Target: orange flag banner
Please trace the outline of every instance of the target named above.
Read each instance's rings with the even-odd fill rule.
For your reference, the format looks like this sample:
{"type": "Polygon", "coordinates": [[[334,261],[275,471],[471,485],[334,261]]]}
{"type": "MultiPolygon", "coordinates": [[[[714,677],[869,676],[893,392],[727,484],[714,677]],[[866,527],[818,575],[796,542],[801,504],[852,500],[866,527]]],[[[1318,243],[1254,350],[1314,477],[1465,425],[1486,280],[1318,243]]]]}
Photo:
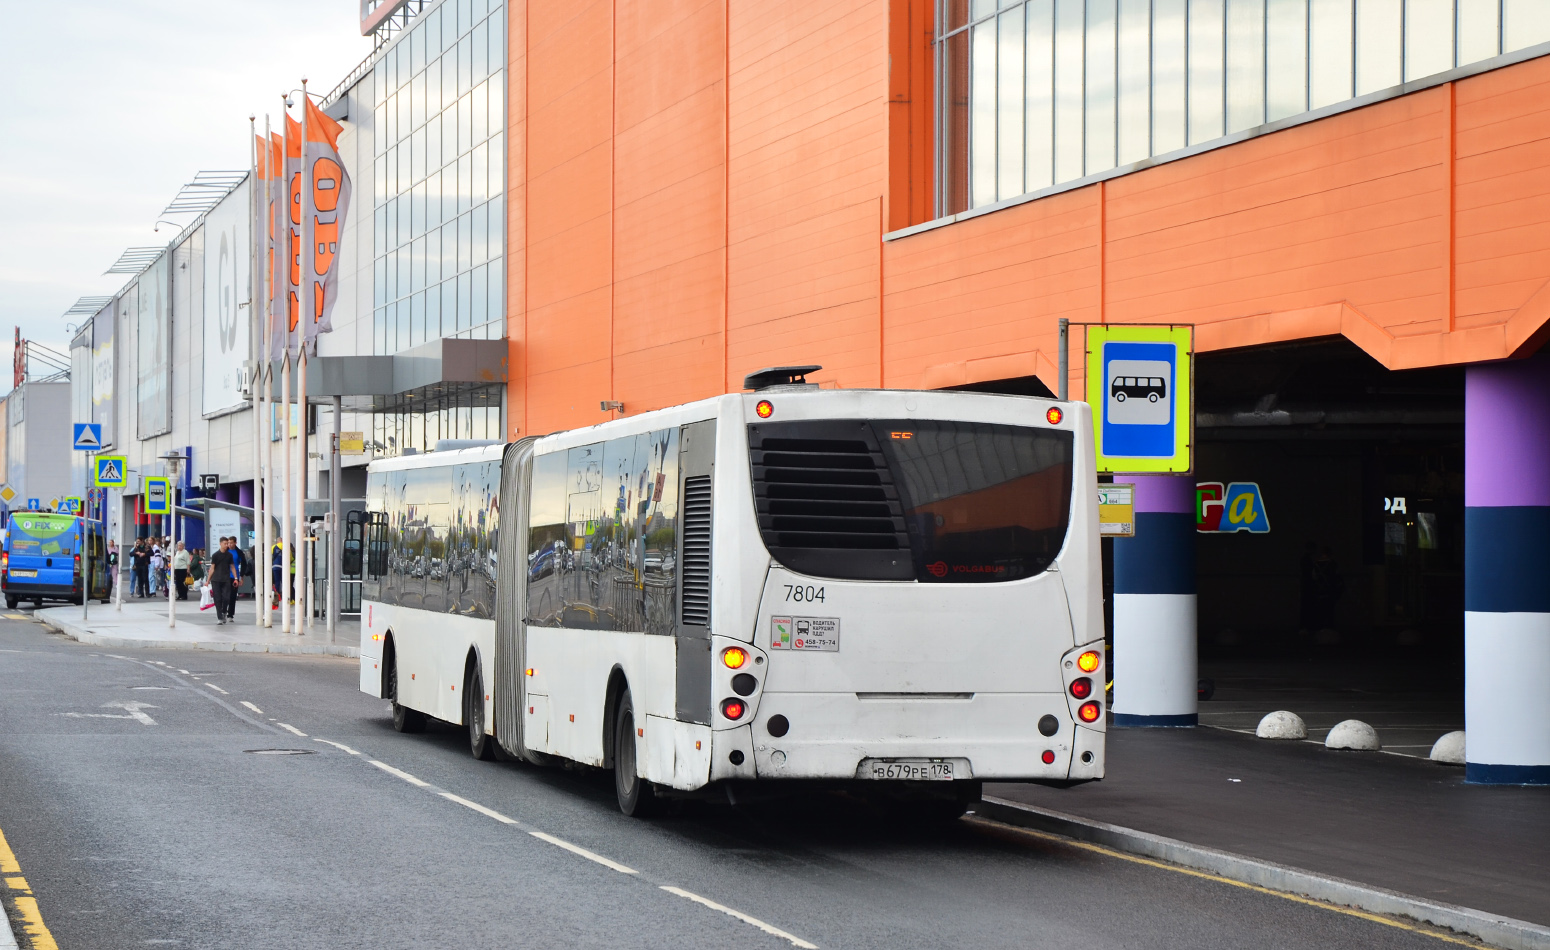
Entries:
{"type": "Polygon", "coordinates": [[[304,340],[313,342],[319,333],[331,332],[331,313],[338,294],[338,269],[336,262],[340,237],[351,201],[351,183],[338,150],[338,138],[342,130],[341,124],[322,112],[309,97],[305,97],[307,128],[304,184],[309,190],[306,200],[297,210],[311,215],[310,228],[311,246],[304,251],[311,255],[307,274],[313,282],[311,318],[305,329],[304,340]]]}

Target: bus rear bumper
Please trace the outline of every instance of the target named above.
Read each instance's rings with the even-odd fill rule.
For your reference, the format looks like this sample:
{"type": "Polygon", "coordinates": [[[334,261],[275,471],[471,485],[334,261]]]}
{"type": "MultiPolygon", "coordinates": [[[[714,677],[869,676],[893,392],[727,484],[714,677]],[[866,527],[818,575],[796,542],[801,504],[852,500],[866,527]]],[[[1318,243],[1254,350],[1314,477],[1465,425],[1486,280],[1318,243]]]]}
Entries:
{"type": "Polygon", "coordinates": [[[873,779],[880,760],[949,760],[955,763],[954,778],[987,781],[1057,781],[1101,779],[1104,774],[1104,731],[1074,722],[1067,699],[1060,693],[938,694],[940,698],[863,698],[854,693],[764,693],[752,729],[754,769],[760,779],[873,779]],[[769,723],[776,715],[786,718],[787,730],[783,737],[771,734],[769,723]],[[1053,716],[1057,729],[1045,737],[1038,727],[1044,716],[1053,716]]]}

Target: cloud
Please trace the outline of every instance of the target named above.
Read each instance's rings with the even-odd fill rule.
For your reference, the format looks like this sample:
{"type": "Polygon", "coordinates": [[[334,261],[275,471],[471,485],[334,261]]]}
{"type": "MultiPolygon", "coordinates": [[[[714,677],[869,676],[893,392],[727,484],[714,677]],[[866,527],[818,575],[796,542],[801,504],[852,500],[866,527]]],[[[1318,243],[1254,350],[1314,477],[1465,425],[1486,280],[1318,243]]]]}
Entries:
{"type": "Polygon", "coordinates": [[[125,247],[166,244],[177,229],[152,230],[162,209],[198,170],[245,170],[249,164],[248,115],[280,114],[282,93],[309,75],[313,92],[326,93],[371,51],[371,41],[358,35],[357,5],[343,0],[272,0],[260,5],[234,0],[154,0],[132,4],[102,0],[74,0],[66,4],[9,4],[0,38],[0,79],[9,91],[4,136],[0,136],[0,334],[17,324],[25,336],[53,346],[68,345],[62,314],[80,296],[112,294],[123,285],[124,275],[102,275],[125,247]]]}

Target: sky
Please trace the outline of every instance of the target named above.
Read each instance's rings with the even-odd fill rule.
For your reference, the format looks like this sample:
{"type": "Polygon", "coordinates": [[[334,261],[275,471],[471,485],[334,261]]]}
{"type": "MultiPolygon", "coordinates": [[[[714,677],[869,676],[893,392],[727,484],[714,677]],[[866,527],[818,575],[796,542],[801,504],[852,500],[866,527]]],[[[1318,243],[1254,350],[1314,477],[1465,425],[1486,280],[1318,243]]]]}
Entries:
{"type": "MultiPolygon", "coordinates": [[[[282,93],[308,78],[311,91],[326,94],[371,52],[371,40],[359,36],[359,0],[143,0],[133,3],[98,0],[0,0],[0,82],[8,93],[0,129],[0,328],[7,351],[17,325],[24,337],[66,352],[71,334],[62,315],[79,297],[114,295],[131,275],[103,275],[126,247],[167,244],[179,230],[166,224],[153,231],[160,213],[198,170],[247,170],[250,159],[248,116],[271,114],[277,128],[282,93]]],[[[0,382],[0,394],[10,390],[9,373],[0,382]]]]}

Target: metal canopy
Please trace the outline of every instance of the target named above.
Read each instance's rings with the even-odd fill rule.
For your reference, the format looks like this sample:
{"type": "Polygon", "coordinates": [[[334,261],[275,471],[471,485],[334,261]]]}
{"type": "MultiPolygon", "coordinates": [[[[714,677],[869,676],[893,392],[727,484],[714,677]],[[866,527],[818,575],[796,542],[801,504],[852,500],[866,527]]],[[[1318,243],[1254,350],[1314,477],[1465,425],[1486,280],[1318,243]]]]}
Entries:
{"type": "MultiPolygon", "coordinates": [[[[391,356],[359,356],[309,357],[306,372],[308,400],[343,396],[346,408],[356,412],[401,408],[404,401],[441,396],[505,384],[508,378],[508,346],[506,340],[437,339],[391,356]]],[[[270,397],[281,398],[281,366],[277,360],[271,364],[270,397]]],[[[299,382],[292,373],[292,398],[299,382]]]]}
{"type": "Polygon", "coordinates": [[[244,170],[197,171],[193,181],[183,185],[170,204],[160,213],[164,216],[171,214],[199,214],[209,211],[246,178],[248,172],[244,170]]]}
{"type": "Polygon", "coordinates": [[[150,265],[167,249],[163,246],[128,247],[120,257],[104,274],[112,274],[116,273],[136,275],[150,265]]]}
{"type": "Polygon", "coordinates": [[[62,316],[66,318],[93,316],[114,299],[112,296],[89,296],[79,298],[62,316]]]}

